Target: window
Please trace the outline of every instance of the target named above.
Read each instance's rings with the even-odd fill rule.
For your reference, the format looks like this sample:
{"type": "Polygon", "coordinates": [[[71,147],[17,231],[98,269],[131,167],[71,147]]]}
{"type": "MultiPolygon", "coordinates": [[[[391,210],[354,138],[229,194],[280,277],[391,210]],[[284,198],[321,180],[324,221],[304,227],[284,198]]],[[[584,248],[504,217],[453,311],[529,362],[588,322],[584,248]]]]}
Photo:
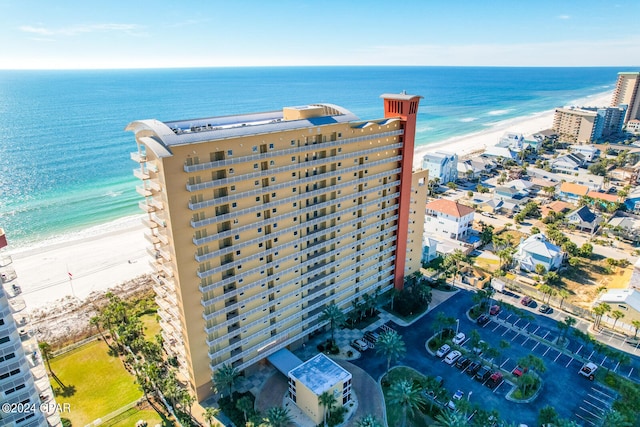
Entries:
{"type": "Polygon", "coordinates": [[[230,188],[231,191],[235,191],[236,190],[236,186],[235,185],[231,185],[230,188]]]}
{"type": "Polygon", "coordinates": [[[260,233],[262,232],[262,227],[258,227],[257,232],[260,233]]]}
{"type": "Polygon", "coordinates": [[[269,144],[269,149],[274,149],[274,144],[272,143],[269,144]]]}
{"type": "Polygon", "coordinates": [[[292,156],[291,159],[292,162],[295,162],[296,161],[296,157],[294,156],[292,156]]]}
{"type": "Polygon", "coordinates": [[[260,201],[260,197],[258,197],[260,196],[256,197],[256,202],[259,202],[260,201]]]}
{"type": "Polygon", "coordinates": [[[255,186],[259,186],[259,180],[255,180],[254,183],[255,186]]]}
{"type": "Polygon", "coordinates": [[[258,152],[258,148],[257,146],[253,146],[252,149],[252,150],[254,153],[258,152]]]}
{"type": "Polygon", "coordinates": [[[270,161],[270,166],[274,166],[275,165],[275,161],[273,160],[270,161]]]}
{"type": "Polygon", "coordinates": [[[238,235],[236,235],[234,236],[235,240],[239,240],[240,238],[240,236],[238,235]]]}
{"type": "Polygon", "coordinates": [[[229,169],[229,174],[234,174],[234,169],[232,168],[229,169]]]}
{"type": "Polygon", "coordinates": [[[259,165],[258,167],[258,163],[254,163],[253,167],[254,169],[258,169],[259,165]]]}
{"type": "Polygon", "coordinates": [[[227,150],[227,155],[229,156],[233,156],[233,150],[227,150]]]}
{"type": "Polygon", "coordinates": [[[271,177],[271,182],[275,182],[276,180],[276,178],[275,177],[271,177]]]}
{"type": "Polygon", "coordinates": [[[233,208],[236,208],[237,207],[237,203],[235,202],[233,202],[232,205],[233,208]]]}

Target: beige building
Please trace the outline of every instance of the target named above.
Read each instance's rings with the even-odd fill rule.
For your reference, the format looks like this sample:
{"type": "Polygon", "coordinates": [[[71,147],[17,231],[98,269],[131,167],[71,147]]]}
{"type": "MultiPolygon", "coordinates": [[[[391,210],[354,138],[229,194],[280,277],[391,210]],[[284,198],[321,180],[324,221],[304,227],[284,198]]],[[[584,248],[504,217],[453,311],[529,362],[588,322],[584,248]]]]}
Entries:
{"type": "MultiPolygon", "coordinates": [[[[636,289],[613,289],[601,295],[598,299],[597,303],[606,303],[610,306],[612,311],[616,310],[622,312],[625,316],[616,323],[619,327],[621,322],[630,325],[631,325],[633,321],[640,321],[640,291],[636,289]]],[[[609,323],[613,323],[615,319],[611,318],[611,311],[604,316],[609,323]]]]}
{"type": "Polygon", "coordinates": [[[628,106],[624,120],[625,124],[634,119],[640,119],[640,72],[619,72],[617,83],[612,97],[611,106],[616,107],[622,104],[628,106]]]}
{"type": "Polygon", "coordinates": [[[569,108],[556,108],[554,116],[553,126],[552,128],[562,139],[580,143],[589,142],[593,141],[594,128],[597,116],[597,112],[571,107],[569,108]]]}
{"type": "Polygon", "coordinates": [[[326,408],[320,402],[320,396],[324,393],[329,393],[335,397],[335,408],[343,406],[350,402],[352,398],[352,376],[349,372],[325,355],[320,353],[303,364],[292,370],[288,373],[288,390],[290,399],[317,425],[323,422],[326,408]]]}
{"type": "Polygon", "coordinates": [[[148,213],[146,233],[151,261],[156,268],[155,287],[166,350],[177,358],[181,371],[201,402],[212,392],[212,373],[227,363],[242,371],[250,371],[255,364],[282,348],[297,348],[313,333],[327,325],[319,320],[322,310],[333,302],[346,311],[365,294],[402,287],[404,275],[419,270],[427,175],[426,171],[412,172],[416,118],[420,96],[387,93],[383,97],[384,117],[376,120],[361,120],[343,107],[329,104],[310,104],[269,112],[169,122],[146,120],[132,122],[126,129],[134,132],[138,149],[132,156],[141,166],[133,172],[141,181],[138,191],[144,198],[139,205],[148,213]]]}

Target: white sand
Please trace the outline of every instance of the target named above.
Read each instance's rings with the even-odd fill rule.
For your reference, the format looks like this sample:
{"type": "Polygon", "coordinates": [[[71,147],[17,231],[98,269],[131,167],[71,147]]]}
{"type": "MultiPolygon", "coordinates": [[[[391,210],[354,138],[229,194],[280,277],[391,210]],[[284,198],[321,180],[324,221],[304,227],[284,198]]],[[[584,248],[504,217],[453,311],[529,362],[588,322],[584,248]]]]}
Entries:
{"type": "MultiPolygon", "coordinates": [[[[71,296],[84,300],[92,291],[102,291],[116,286],[128,280],[152,271],[146,249],[149,245],[144,236],[144,227],[141,222],[143,215],[120,220],[44,243],[36,247],[11,251],[13,266],[18,276],[17,280],[22,289],[22,294],[29,310],[47,305],[53,306],[55,301],[71,296]],[[73,275],[70,281],[69,272],[73,275]]],[[[506,131],[521,133],[525,136],[552,127],[553,109],[541,113],[500,122],[484,131],[416,148],[414,166],[419,166],[423,155],[428,151],[443,150],[456,153],[460,156],[474,152],[495,144],[506,131]]],[[[603,106],[610,105],[611,91],[575,101],[573,105],[590,105],[603,106]]]]}

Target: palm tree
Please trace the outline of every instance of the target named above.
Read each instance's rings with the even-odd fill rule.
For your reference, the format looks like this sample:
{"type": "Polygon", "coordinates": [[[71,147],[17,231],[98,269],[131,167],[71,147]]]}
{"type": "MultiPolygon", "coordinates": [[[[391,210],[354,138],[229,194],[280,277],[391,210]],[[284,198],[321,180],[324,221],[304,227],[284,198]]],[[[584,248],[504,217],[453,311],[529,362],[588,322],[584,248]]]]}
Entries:
{"type": "Polygon", "coordinates": [[[614,410],[610,410],[605,416],[602,421],[602,427],[630,427],[634,424],[630,421],[623,415],[619,412],[614,410]]]}
{"type": "Polygon", "coordinates": [[[602,316],[611,310],[611,308],[609,304],[603,302],[594,307],[593,311],[595,315],[595,318],[594,327],[598,328],[600,325],[601,320],[602,316]]]}
{"type": "Polygon", "coordinates": [[[213,381],[220,392],[221,387],[222,388],[228,387],[229,391],[229,398],[232,399],[233,387],[239,375],[237,369],[228,364],[223,364],[219,369],[215,371],[213,377],[213,381]]]}
{"type": "Polygon", "coordinates": [[[615,310],[611,312],[611,317],[614,318],[614,322],[612,328],[613,329],[615,329],[615,326],[618,320],[626,316],[625,315],[625,314],[619,310],[615,310]]]}
{"type": "Polygon", "coordinates": [[[325,408],[323,415],[323,423],[326,427],[327,423],[327,418],[333,408],[337,402],[337,400],[333,393],[326,391],[319,396],[319,404],[325,408]]]}
{"type": "Polygon", "coordinates": [[[250,397],[245,395],[246,396],[241,397],[236,403],[236,408],[241,411],[243,412],[245,423],[248,421],[248,416],[247,414],[254,409],[254,404],[251,398],[250,397]]]}
{"type": "Polygon", "coordinates": [[[263,425],[266,427],[285,427],[293,421],[288,409],[281,407],[272,407],[267,410],[265,418],[263,420],[263,425]]]}
{"type": "Polygon", "coordinates": [[[207,423],[210,427],[214,427],[213,422],[216,417],[220,412],[220,408],[208,407],[204,409],[204,418],[207,423]]]}
{"type": "Polygon", "coordinates": [[[367,414],[356,421],[356,427],[383,427],[382,423],[373,415],[371,414],[367,414]]]}
{"type": "Polygon", "coordinates": [[[47,342],[46,341],[42,341],[38,343],[39,348],[44,359],[47,365],[49,371],[53,376],[53,371],[52,371],[50,363],[50,359],[53,358],[51,345],[47,342]]]}
{"type": "Polygon", "coordinates": [[[543,426],[548,425],[555,425],[558,420],[558,414],[554,407],[549,405],[545,405],[539,412],[538,417],[538,424],[543,426]]]}
{"type": "Polygon", "coordinates": [[[396,360],[403,357],[406,352],[406,346],[401,336],[394,330],[389,330],[381,333],[376,344],[376,353],[384,355],[387,359],[387,367],[386,372],[389,372],[391,360],[394,359],[396,360]]]}
{"type": "Polygon", "coordinates": [[[464,427],[470,425],[465,414],[461,412],[453,412],[448,410],[442,412],[435,418],[436,422],[435,426],[440,427],[464,427]]]}
{"type": "Polygon", "coordinates": [[[326,322],[327,320],[330,324],[331,336],[331,342],[334,343],[334,331],[336,327],[342,326],[345,322],[345,316],[341,309],[334,303],[329,304],[331,305],[326,306],[321,314],[320,319],[321,322],[326,322]]]}
{"type": "Polygon", "coordinates": [[[564,289],[561,289],[558,291],[558,295],[561,299],[560,304],[560,308],[562,308],[563,300],[570,296],[569,292],[568,291],[564,289]]]}
{"type": "Polygon", "coordinates": [[[640,328],[640,320],[633,320],[631,323],[635,329],[634,336],[634,340],[637,336],[638,331],[640,328]]]}
{"type": "Polygon", "coordinates": [[[401,427],[405,427],[406,424],[407,414],[413,415],[416,409],[422,408],[426,402],[423,396],[422,391],[419,386],[413,384],[413,382],[407,379],[401,379],[392,383],[388,392],[389,401],[392,405],[396,405],[400,407],[402,411],[402,420],[401,427]]]}

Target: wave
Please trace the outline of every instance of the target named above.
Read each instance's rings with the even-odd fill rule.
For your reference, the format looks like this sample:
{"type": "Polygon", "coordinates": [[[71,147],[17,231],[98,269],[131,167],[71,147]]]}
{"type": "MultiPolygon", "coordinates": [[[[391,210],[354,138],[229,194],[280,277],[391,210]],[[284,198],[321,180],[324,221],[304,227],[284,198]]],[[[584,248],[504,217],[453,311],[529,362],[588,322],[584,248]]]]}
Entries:
{"type": "Polygon", "coordinates": [[[478,118],[476,117],[467,117],[469,118],[464,118],[457,120],[460,122],[466,123],[471,122],[478,120],[478,118]]]}
{"type": "Polygon", "coordinates": [[[512,111],[512,109],[501,109],[499,110],[493,110],[488,112],[487,115],[492,116],[496,116],[505,115],[512,111]]]}

